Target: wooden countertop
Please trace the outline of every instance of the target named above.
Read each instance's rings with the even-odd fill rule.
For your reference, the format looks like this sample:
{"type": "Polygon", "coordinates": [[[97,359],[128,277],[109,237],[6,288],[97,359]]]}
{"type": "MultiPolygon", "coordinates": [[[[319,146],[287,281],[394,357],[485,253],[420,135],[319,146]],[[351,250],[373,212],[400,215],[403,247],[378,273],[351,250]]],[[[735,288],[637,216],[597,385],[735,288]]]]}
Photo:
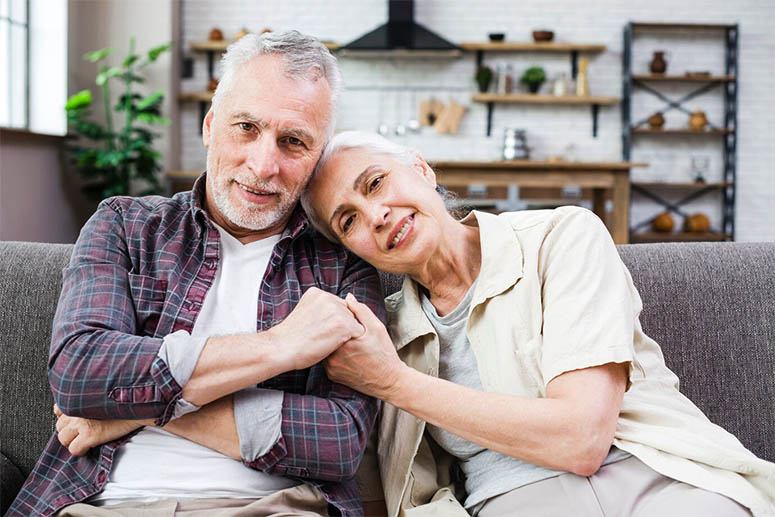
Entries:
{"type": "Polygon", "coordinates": [[[526,160],[504,160],[500,161],[441,161],[431,162],[432,166],[440,170],[463,169],[521,170],[568,170],[591,171],[626,171],[635,167],[647,167],[648,163],[630,162],[581,162],[526,160]]]}

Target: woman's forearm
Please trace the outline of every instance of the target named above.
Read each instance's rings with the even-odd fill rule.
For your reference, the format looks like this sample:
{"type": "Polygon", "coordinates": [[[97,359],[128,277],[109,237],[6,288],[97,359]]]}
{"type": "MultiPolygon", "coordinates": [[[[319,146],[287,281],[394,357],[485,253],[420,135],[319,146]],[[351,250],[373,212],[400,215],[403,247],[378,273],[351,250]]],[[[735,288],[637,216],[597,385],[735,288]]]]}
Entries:
{"type": "Polygon", "coordinates": [[[547,397],[536,399],[476,390],[427,375],[408,367],[402,369],[397,383],[384,393],[379,394],[385,401],[450,432],[486,448],[544,467],[587,475],[596,471],[610,448],[624,388],[621,365],[606,365],[567,373],[553,380],[547,390],[547,397]]]}

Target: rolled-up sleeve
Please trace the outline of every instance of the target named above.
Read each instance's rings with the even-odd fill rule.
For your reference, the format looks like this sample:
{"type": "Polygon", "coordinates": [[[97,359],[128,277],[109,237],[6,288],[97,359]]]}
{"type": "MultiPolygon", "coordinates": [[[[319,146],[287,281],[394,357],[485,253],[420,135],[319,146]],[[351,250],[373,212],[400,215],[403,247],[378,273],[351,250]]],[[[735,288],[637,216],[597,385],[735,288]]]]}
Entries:
{"type": "Polygon", "coordinates": [[[634,356],[634,331],[640,303],[629,274],[621,260],[609,233],[600,219],[590,211],[576,207],[557,209],[561,216],[543,242],[539,264],[542,286],[543,312],[543,341],[541,367],[546,384],[564,372],[612,363],[632,363],[634,356]]]}
{"type": "Polygon", "coordinates": [[[129,283],[129,277],[132,266],[128,255],[120,206],[106,199],[84,226],[74,248],[69,265],[63,272],[63,285],[53,324],[48,374],[55,402],[67,415],[100,419],[155,419],[161,426],[172,417],[181,389],[167,363],[158,353],[164,342],[161,338],[138,335],[137,318],[129,283]]]}

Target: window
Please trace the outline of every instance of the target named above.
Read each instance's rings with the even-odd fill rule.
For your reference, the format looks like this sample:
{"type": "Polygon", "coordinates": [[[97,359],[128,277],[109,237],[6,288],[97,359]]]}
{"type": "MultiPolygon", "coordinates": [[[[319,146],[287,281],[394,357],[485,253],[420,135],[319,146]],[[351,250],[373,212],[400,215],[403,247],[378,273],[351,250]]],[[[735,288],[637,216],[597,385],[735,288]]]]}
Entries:
{"type": "Polygon", "coordinates": [[[8,127],[21,128],[27,128],[29,119],[29,107],[27,87],[29,83],[29,69],[28,65],[29,47],[28,0],[0,0],[0,46],[3,50],[0,54],[0,95],[1,102],[0,109],[0,125],[8,127]]]}
{"type": "Polygon", "coordinates": [[[33,132],[63,135],[66,131],[66,120],[64,110],[67,88],[67,0],[0,0],[0,126],[25,129],[33,132]]]}

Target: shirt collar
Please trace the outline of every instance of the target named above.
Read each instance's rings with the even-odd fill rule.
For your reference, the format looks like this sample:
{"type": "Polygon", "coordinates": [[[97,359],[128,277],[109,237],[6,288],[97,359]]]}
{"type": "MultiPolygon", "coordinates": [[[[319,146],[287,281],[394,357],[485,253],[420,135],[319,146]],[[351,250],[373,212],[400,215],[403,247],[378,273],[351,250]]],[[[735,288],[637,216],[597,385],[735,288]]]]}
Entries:
{"type": "MultiPolygon", "coordinates": [[[[473,211],[459,222],[463,224],[479,227],[482,262],[469,314],[474,307],[505,291],[517,283],[523,275],[524,259],[521,245],[513,228],[506,218],[483,212],[473,211]]],[[[406,276],[401,290],[386,300],[388,310],[391,314],[389,328],[391,336],[397,349],[401,348],[419,337],[436,333],[422,310],[418,284],[406,276]]]]}

